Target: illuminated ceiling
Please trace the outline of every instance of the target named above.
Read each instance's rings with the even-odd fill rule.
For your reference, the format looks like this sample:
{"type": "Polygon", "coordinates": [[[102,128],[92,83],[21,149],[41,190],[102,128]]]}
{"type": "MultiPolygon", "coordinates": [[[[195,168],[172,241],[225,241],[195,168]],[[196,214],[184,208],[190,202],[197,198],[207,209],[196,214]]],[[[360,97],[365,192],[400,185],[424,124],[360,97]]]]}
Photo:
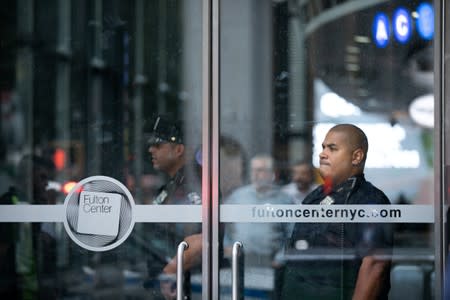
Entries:
{"type": "Polygon", "coordinates": [[[391,37],[388,45],[384,48],[378,48],[374,43],[372,35],[372,26],[375,14],[381,11],[388,16],[392,16],[395,10],[401,6],[413,12],[421,1],[300,1],[304,8],[311,12],[313,2],[322,4],[322,10],[317,10],[315,14],[309,14],[306,30],[308,36],[310,71],[315,78],[320,78],[335,92],[365,110],[386,112],[401,111],[407,111],[410,103],[416,97],[433,92],[433,53],[432,42],[423,39],[414,31],[409,41],[404,44],[399,43],[391,37]],[[334,6],[323,7],[324,2],[329,3],[334,2],[334,6]]]}

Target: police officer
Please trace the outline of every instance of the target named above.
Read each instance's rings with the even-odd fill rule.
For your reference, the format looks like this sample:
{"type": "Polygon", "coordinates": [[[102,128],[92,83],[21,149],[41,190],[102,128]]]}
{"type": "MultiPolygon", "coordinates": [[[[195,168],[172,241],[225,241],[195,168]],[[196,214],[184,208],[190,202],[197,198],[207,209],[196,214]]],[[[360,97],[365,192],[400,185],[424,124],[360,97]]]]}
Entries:
{"type": "MultiPolygon", "coordinates": [[[[168,177],[167,183],[162,186],[153,201],[153,205],[165,205],[188,204],[197,205],[201,204],[200,189],[197,178],[188,178],[187,173],[188,162],[195,161],[187,159],[186,154],[187,150],[183,138],[182,130],[180,123],[165,116],[157,116],[152,127],[152,132],[148,141],[149,151],[154,169],[165,173],[168,177]]],[[[190,299],[190,270],[200,267],[201,255],[201,224],[194,223],[190,224],[162,224],[156,223],[152,225],[149,249],[148,270],[150,279],[160,284],[150,289],[155,299],[176,299],[176,253],[178,244],[184,240],[189,246],[184,255],[184,264],[183,269],[187,271],[184,275],[184,291],[185,299],[190,299]]]]}

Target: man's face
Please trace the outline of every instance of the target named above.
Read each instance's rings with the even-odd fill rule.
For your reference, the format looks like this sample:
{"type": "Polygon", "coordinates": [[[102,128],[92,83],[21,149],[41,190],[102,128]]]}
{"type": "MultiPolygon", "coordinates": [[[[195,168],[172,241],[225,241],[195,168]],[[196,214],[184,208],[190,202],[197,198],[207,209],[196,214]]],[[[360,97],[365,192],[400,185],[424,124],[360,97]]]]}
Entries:
{"type": "Polygon", "coordinates": [[[309,166],[305,164],[301,164],[299,165],[293,166],[292,171],[292,178],[293,182],[295,182],[297,186],[300,190],[307,189],[311,184],[313,182],[312,173],[309,166]]]}
{"type": "Polygon", "coordinates": [[[251,162],[251,181],[257,188],[269,185],[272,183],[274,174],[270,166],[269,166],[267,161],[260,159],[256,159],[251,162]]]}
{"type": "Polygon", "coordinates": [[[339,131],[329,131],[322,144],[323,151],[319,154],[320,162],[320,166],[319,170],[320,174],[324,180],[331,180],[333,185],[337,185],[343,182],[350,177],[353,176],[354,169],[352,165],[353,151],[350,147],[351,147],[346,133],[339,131]]]}
{"type": "Polygon", "coordinates": [[[153,167],[157,170],[159,170],[170,174],[177,165],[177,163],[180,158],[180,153],[179,148],[181,145],[170,143],[158,143],[149,147],[149,151],[152,157],[152,161],[153,167]]]}

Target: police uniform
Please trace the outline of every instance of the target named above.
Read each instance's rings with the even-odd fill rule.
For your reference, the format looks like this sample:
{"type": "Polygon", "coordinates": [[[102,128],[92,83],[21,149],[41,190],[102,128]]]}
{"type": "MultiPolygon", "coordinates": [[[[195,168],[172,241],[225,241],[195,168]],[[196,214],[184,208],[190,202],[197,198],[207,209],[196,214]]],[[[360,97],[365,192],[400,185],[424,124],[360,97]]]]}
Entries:
{"type": "MultiPolygon", "coordinates": [[[[149,255],[147,261],[149,279],[146,283],[146,287],[151,293],[154,299],[163,299],[159,289],[159,284],[160,280],[167,280],[172,282],[175,288],[174,276],[162,276],[161,273],[163,269],[167,264],[177,253],[177,246],[183,241],[186,236],[201,233],[201,223],[153,223],[146,227],[149,227],[148,251],[149,255]]],[[[153,200],[153,205],[201,205],[200,187],[195,180],[189,180],[186,176],[186,169],[183,167],[160,188],[156,196],[153,200]]],[[[178,124],[162,117],[158,116],[152,129],[153,131],[148,141],[150,145],[168,142],[182,144],[183,142],[182,134],[178,124]]],[[[190,299],[190,270],[184,273],[184,291],[185,299],[190,299]]]]}
{"type": "MultiPolygon", "coordinates": [[[[390,224],[376,223],[296,223],[288,247],[294,253],[299,256],[300,260],[292,260],[287,263],[282,291],[282,299],[351,299],[353,294],[359,270],[363,257],[376,250],[382,250],[384,254],[391,255],[392,247],[392,232],[390,224]],[[301,260],[302,250],[295,250],[297,244],[302,246],[304,253],[315,254],[324,253],[333,255],[334,259],[320,260],[320,256],[313,260],[301,260]]],[[[326,194],[323,186],[319,186],[304,199],[303,204],[326,205],[391,204],[384,193],[365,180],[363,174],[351,178],[334,188],[330,193],[326,194]]],[[[382,292],[379,299],[387,299],[390,285],[389,276],[383,284],[382,292]]]]}
{"type": "Polygon", "coordinates": [[[162,204],[201,204],[201,199],[199,195],[198,186],[197,188],[193,187],[193,184],[188,184],[188,181],[185,177],[185,172],[183,167],[176,173],[174,177],[170,178],[167,184],[162,187],[153,201],[153,204],[159,205],[162,204]]]}

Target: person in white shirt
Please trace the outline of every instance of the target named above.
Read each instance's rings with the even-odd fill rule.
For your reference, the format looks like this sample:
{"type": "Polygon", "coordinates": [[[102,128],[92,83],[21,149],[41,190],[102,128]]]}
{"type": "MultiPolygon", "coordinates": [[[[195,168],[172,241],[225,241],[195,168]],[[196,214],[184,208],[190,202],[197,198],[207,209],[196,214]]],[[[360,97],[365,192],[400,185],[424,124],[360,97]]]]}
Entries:
{"type": "MultiPolygon", "coordinates": [[[[277,254],[283,247],[286,240],[290,234],[291,228],[289,224],[285,223],[270,223],[233,223],[227,224],[225,231],[224,248],[226,255],[231,255],[232,246],[235,241],[241,241],[244,245],[246,257],[244,262],[248,266],[273,266],[277,254]]],[[[250,177],[251,183],[235,190],[225,201],[226,204],[282,205],[283,204],[294,204],[290,196],[282,192],[279,187],[274,182],[275,178],[274,163],[273,158],[268,155],[263,154],[252,157],[250,164],[250,177]]]]}
{"type": "Polygon", "coordinates": [[[294,200],[296,204],[301,204],[304,198],[313,190],[318,186],[314,181],[315,176],[315,172],[314,168],[312,164],[306,161],[298,161],[292,165],[291,170],[291,178],[292,182],[282,187],[282,191],[287,194],[291,196],[294,200]]]}

